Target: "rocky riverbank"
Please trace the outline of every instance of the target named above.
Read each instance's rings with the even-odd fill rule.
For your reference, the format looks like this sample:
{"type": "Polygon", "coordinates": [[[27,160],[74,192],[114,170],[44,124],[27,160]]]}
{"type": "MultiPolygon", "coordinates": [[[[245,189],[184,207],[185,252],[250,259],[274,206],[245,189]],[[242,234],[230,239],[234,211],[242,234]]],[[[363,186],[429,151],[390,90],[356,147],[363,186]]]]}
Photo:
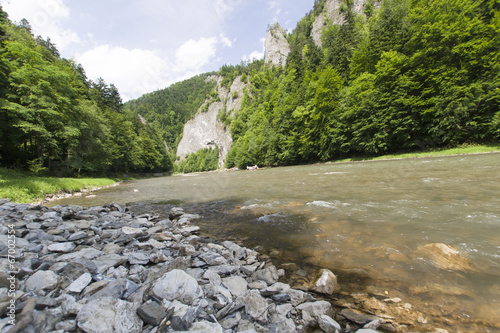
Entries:
{"type": "MultiPolygon", "coordinates": [[[[125,206],[114,204],[88,208],[76,206],[58,206],[51,208],[38,205],[18,204],[0,199],[0,332],[165,332],[180,331],[203,332],[358,332],[397,331],[390,320],[356,311],[347,307],[340,311],[333,308],[331,302],[319,299],[306,291],[294,289],[282,279],[284,271],[275,267],[269,260],[262,259],[258,252],[229,241],[220,242],[198,236],[200,228],[192,224],[200,216],[186,213],[179,207],[171,208],[168,218],[148,215],[135,216],[125,206]]],[[[316,293],[330,295],[338,289],[335,274],[324,269],[312,287],[316,293]]]]}

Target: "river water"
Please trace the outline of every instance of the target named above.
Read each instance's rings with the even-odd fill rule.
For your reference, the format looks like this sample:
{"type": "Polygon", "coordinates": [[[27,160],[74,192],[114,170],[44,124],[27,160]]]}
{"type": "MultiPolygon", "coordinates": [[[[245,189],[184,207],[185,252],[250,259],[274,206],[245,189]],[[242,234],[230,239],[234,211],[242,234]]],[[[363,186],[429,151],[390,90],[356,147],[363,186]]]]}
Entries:
{"type": "Polygon", "coordinates": [[[50,204],[100,205],[107,202],[127,203],[133,210],[166,214],[172,205],[182,205],[188,213],[200,213],[204,218],[195,222],[215,238],[235,239],[247,246],[259,246],[280,264],[294,263],[300,272],[311,272],[318,268],[328,268],[338,275],[343,292],[381,294],[400,298],[424,315],[422,321],[456,332],[500,332],[500,154],[485,154],[435,158],[310,165],[264,169],[256,171],[218,172],[183,175],[126,182],[120,186],[95,192],[88,197],[59,200],[50,204]],[[426,254],[425,247],[435,243],[444,244],[457,250],[468,267],[444,267],[435,263],[435,258],[426,254]]]}

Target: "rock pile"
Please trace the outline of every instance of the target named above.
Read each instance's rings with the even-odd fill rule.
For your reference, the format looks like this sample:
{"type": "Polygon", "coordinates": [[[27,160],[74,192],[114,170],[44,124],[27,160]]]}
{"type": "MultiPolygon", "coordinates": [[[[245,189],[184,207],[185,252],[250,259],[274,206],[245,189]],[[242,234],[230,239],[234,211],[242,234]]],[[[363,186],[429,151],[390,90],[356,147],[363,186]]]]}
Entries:
{"type": "MultiPolygon", "coordinates": [[[[257,252],[229,241],[219,242],[197,236],[199,228],[190,224],[198,215],[187,214],[180,208],[172,208],[168,219],[147,215],[135,216],[122,205],[111,204],[100,207],[57,206],[50,208],[0,200],[0,317],[0,332],[165,332],[178,331],[201,332],[299,332],[315,326],[326,332],[340,331],[340,326],[333,318],[332,306],[329,302],[315,299],[312,295],[278,281],[283,272],[269,262],[260,261],[257,252]],[[15,230],[15,255],[8,239],[11,230],[15,230]],[[14,286],[9,279],[12,262],[16,271],[14,286]],[[16,325],[12,326],[11,315],[15,312],[16,325]]],[[[327,279],[329,273],[324,273],[323,281],[327,279]]]]}

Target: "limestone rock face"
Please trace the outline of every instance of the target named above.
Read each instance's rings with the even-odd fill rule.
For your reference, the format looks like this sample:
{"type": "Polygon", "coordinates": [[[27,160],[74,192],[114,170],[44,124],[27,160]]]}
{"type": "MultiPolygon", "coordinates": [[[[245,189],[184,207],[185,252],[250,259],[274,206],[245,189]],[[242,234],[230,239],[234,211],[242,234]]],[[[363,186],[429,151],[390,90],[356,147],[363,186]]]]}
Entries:
{"type": "MultiPolygon", "coordinates": [[[[322,47],[322,36],[324,31],[328,25],[341,25],[345,23],[345,15],[341,12],[342,3],[345,1],[339,0],[327,0],[324,8],[323,12],[318,15],[313,23],[311,34],[312,38],[317,46],[322,47]]],[[[365,15],[364,12],[365,5],[368,0],[354,0],[353,2],[352,9],[354,12],[361,15],[365,15]]],[[[374,1],[374,7],[377,8],[381,6],[381,1],[376,0],[378,1],[374,1]]]]}
{"type": "Polygon", "coordinates": [[[277,66],[285,66],[287,57],[290,51],[290,46],[286,38],[286,31],[276,23],[274,26],[269,29],[266,35],[265,44],[265,54],[264,59],[266,63],[277,66]]]}
{"type": "Polygon", "coordinates": [[[182,138],[179,143],[177,149],[177,155],[183,158],[189,154],[194,153],[203,148],[214,147],[214,142],[219,147],[219,168],[223,168],[225,163],[226,157],[232,143],[232,138],[228,128],[225,128],[223,124],[217,119],[219,113],[223,110],[225,105],[226,113],[229,115],[240,109],[246,83],[241,81],[241,77],[237,77],[233,82],[229,90],[221,85],[222,77],[211,76],[207,79],[217,81],[218,100],[207,100],[193,119],[190,120],[185,124],[182,138]],[[209,104],[207,111],[203,112],[201,111],[207,103],[209,104]]]}

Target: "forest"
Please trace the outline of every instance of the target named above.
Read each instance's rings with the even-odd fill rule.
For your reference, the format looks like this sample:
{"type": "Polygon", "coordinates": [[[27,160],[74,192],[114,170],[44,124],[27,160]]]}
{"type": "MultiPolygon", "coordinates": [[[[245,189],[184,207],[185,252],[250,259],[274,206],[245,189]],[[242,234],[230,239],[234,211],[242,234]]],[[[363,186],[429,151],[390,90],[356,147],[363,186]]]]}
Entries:
{"type": "Polygon", "coordinates": [[[242,108],[230,120],[230,129],[234,142],[226,161],[226,167],[253,165],[276,166],[329,160],[356,155],[377,155],[394,152],[422,150],[439,147],[449,147],[467,143],[491,143],[500,140],[500,0],[385,0],[377,10],[370,1],[365,4],[363,16],[353,12],[353,0],[346,1],[341,8],[345,21],[344,25],[330,25],[322,35],[322,48],[316,45],[310,35],[314,19],[322,11],[326,1],[315,2],[314,9],[303,18],[288,38],[291,48],[285,68],[270,67],[264,64],[249,75],[251,87],[245,95],[242,108]]]}
{"type": "Polygon", "coordinates": [[[29,22],[23,20],[17,24],[12,23],[0,6],[0,166],[11,169],[28,170],[35,174],[48,174],[57,176],[98,175],[107,173],[150,172],[168,171],[172,169],[172,162],[158,129],[144,122],[136,115],[124,109],[119,92],[113,84],[108,84],[101,79],[94,81],[88,79],[83,68],[71,60],[61,58],[57,49],[50,39],[44,39],[33,35],[29,22]]]}

